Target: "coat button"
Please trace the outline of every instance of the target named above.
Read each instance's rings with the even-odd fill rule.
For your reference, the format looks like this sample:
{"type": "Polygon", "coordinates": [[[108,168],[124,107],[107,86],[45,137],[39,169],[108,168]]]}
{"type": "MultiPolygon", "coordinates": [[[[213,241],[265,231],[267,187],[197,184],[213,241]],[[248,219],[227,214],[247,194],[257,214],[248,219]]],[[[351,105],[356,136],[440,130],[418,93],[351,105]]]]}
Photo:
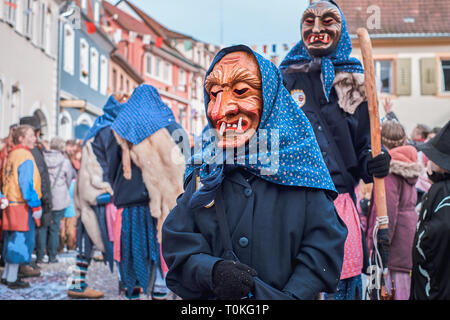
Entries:
{"type": "Polygon", "coordinates": [[[323,151],[322,154],[323,157],[326,157],[327,153],[328,152],[323,151]]]}
{"type": "Polygon", "coordinates": [[[244,193],[246,197],[250,197],[252,194],[252,189],[250,188],[246,188],[244,191],[244,193]]]}
{"type": "Polygon", "coordinates": [[[244,237],[241,237],[239,240],[239,245],[244,248],[247,247],[247,246],[249,242],[248,238],[244,237]]]}
{"type": "Polygon", "coordinates": [[[320,131],[322,131],[322,126],[320,125],[316,128],[320,131]]]}
{"type": "Polygon", "coordinates": [[[323,105],[327,104],[327,100],[323,98],[320,99],[320,104],[323,105]]]}

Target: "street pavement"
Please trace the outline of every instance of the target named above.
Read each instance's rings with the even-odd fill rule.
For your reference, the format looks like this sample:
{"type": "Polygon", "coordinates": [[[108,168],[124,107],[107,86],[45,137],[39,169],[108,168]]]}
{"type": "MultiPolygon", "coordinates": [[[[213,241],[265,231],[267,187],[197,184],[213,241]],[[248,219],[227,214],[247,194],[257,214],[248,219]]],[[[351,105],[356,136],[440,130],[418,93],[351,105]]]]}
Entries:
{"type": "MultiPolygon", "coordinates": [[[[41,272],[41,277],[25,278],[23,280],[30,283],[30,287],[25,289],[19,289],[11,290],[6,286],[0,284],[0,300],[72,300],[67,295],[67,281],[75,265],[76,252],[69,252],[58,255],[59,262],[50,264],[46,263],[40,264],[41,272]]],[[[104,291],[104,297],[100,300],[115,300],[124,299],[119,295],[118,284],[119,279],[116,265],[111,273],[109,266],[102,262],[92,261],[88,269],[87,282],[92,289],[104,291]]],[[[3,273],[3,268],[0,268],[0,272],[3,273]]]]}

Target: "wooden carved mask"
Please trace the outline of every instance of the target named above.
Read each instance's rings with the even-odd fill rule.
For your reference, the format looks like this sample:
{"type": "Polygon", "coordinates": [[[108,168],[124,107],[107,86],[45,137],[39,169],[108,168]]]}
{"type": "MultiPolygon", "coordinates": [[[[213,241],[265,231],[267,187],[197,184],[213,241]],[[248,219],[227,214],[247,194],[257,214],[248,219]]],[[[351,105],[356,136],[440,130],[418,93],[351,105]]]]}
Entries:
{"type": "Polygon", "coordinates": [[[326,1],[319,1],[314,3],[306,9],[302,17],[301,31],[302,35],[302,40],[310,56],[315,57],[327,56],[335,50],[339,42],[342,29],[342,18],[339,9],[331,3],[326,1]]]}
{"type": "Polygon", "coordinates": [[[207,108],[207,115],[213,126],[218,131],[219,137],[218,146],[222,148],[234,148],[242,146],[252,137],[258,128],[261,118],[263,107],[261,74],[257,62],[254,56],[246,52],[239,51],[230,53],[224,56],[214,67],[212,71],[208,76],[205,83],[205,87],[210,99],[207,108]]]}

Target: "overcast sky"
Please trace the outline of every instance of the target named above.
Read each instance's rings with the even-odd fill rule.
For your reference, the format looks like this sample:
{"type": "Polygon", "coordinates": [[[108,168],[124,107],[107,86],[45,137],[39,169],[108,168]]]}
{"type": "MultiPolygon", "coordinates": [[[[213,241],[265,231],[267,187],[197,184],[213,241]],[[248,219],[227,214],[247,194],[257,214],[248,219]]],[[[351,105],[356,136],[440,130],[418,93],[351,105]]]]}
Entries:
{"type": "MultiPolygon", "coordinates": [[[[219,45],[223,44],[227,46],[237,44],[255,45],[292,43],[300,40],[300,16],[307,6],[309,0],[173,0],[129,0],[150,16],[168,28],[191,36],[199,40],[219,45]],[[221,24],[223,28],[221,33],[221,24]]],[[[117,0],[107,0],[113,4],[117,3],[117,0]]]]}

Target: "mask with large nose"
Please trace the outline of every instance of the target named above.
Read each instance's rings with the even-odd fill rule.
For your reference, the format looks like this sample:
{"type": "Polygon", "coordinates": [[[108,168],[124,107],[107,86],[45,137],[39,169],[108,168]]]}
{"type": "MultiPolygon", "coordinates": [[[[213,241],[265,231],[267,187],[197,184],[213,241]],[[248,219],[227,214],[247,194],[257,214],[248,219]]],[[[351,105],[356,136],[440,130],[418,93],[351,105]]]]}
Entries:
{"type": "Polygon", "coordinates": [[[219,139],[218,146],[222,148],[234,148],[242,146],[253,136],[258,128],[260,122],[263,106],[261,77],[258,65],[254,56],[247,52],[234,52],[226,55],[216,64],[206,80],[205,87],[210,99],[207,108],[207,115],[214,128],[218,131],[219,139]]]}
{"type": "Polygon", "coordinates": [[[302,35],[302,40],[308,52],[311,57],[317,57],[326,56],[333,52],[336,48],[340,39],[342,28],[342,18],[339,9],[331,3],[327,1],[318,1],[309,6],[305,11],[302,17],[301,31],[302,35]]]}

